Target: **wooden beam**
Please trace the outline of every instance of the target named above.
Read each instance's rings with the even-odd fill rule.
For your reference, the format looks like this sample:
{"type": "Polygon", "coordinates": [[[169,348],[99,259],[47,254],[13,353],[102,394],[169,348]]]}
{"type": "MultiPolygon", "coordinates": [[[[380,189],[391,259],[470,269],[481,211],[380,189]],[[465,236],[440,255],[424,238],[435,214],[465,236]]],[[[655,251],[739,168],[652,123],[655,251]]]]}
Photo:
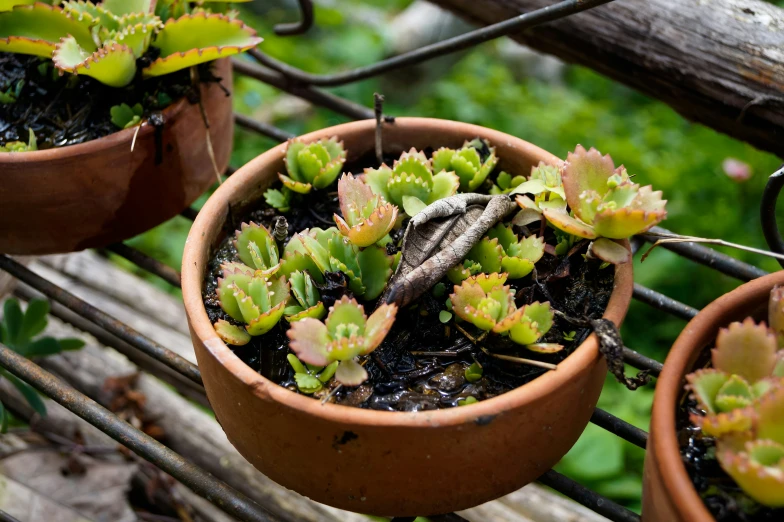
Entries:
{"type": "MultiPolygon", "coordinates": [[[[513,36],[516,41],[574,64],[583,65],[666,103],[687,118],[784,158],[784,9],[758,0],[617,0],[611,3],[513,36]]],[[[551,0],[430,0],[470,21],[484,25],[495,23],[553,3],[551,0]]]]}

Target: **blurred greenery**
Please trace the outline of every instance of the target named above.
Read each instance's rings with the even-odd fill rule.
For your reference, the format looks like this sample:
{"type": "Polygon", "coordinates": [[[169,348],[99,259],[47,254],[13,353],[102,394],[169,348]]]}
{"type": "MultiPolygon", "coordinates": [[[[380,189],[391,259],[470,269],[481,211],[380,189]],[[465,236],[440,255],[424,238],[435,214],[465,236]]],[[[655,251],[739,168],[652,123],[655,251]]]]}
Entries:
{"type": "MultiPolygon", "coordinates": [[[[510,67],[498,42],[489,42],[467,53],[455,66],[444,67],[443,74],[424,88],[414,103],[404,87],[409,73],[404,71],[334,89],[330,91],[370,107],[374,90],[386,94],[386,113],[444,118],[480,124],[524,138],[562,157],[578,143],[611,153],[617,163],[624,163],[639,182],[662,190],[669,201],[666,227],[681,234],[719,238],[756,247],[766,247],[759,226],[758,207],[767,176],[782,163],[778,158],[686,120],[665,105],[615,83],[591,71],[577,67],[568,68],[561,82],[543,81],[510,67]],[[723,172],[722,163],[728,157],[747,163],[753,174],[746,182],[735,182],[723,172]]],[[[294,13],[270,6],[260,15],[244,15],[266,39],[261,48],[271,55],[310,72],[325,73],[369,64],[387,55],[386,20],[411,2],[343,0],[327,3],[340,8],[317,8],[317,25],[305,36],[277,38],[270,29],[275,23],[293,20],[294,13]]],[[[569,476],[634,509],[639,510],[643,451],[591,424],[558,468],[569,476]]],[[[700,309],[739,282],[659,248],[643,263],[635,262],[635,281],[700,309]]],[[[275,89],[245,78],[236,78],[235,109],[298,134],[347,121],[325,109],[297,107],[275,89]]],[[[661,361],[685,323],[635,301],[621,330],[627,345],[661,361]]],[[[189,223],[181,216],[129,242],[134,246],[178,268],[189,223]]],[[[648,430],[652,388],[630,392],[608,379],[599,406],[641,428],[648,430]]],[[[238,167],[274,145],[274,141],[237,129],[232,165],[238,167]]],[[[768,271],[779,268],[773,261],[738,251],[722,250],[768,271]]]]}

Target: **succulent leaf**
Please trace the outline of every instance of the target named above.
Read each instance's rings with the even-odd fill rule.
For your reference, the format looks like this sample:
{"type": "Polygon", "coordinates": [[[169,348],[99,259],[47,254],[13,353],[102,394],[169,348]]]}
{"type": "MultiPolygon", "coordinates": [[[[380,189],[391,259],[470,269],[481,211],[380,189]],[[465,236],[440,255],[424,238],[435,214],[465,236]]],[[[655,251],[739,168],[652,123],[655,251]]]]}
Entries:
{"type": "Polygon", "coordinates": [[[335,215],[334,219],[340,232],[358,247],[367,247],[376,243],[389,233],[396,221],[399,208],[390,204],[384,204],[380,196],[373,194],[370,188],[362,181],[349,174],[345,174],[338,182],[339,203],[343,217],[335,215]]]}
{"type": "Polygon", "coordinates": [[[605,238],[598,238],[589,244],[588,255],[600,259],[605,262],[616,265],[625,263],[631,261],[631,252],[625,247],[619,243],[613,240],[605,238]]]}
{"type": "Polygon", "coordinates": [[[108,43],[93,53],[83,50],[73,36],[64,37],[56,46],[52,58],[54,64],[59,70],[75,74],[90,76],[111,87],[124,87],[132,81],[136,73],[136,58],[131,48],[115,43],[108,43]]]}
{"type": "Polygon", "coordinates": [[[520,240],[510,227],[499,223],[488,231],[488,238],[497,239],[503,250],[501,260],[501,269],[507,273],[510,279],[517,279],[526,276],[533,270],[535,263],[541,259],[544,253],[544,241],[542,237],[532,236],[520,240]]]}
{"type": "Polygon", "coordinates": [[[213,325],[216,332],[221,339],[228,344],[238,346],[242,346],[250,342],[251,336],[245,329],[235,326],[224,320],[219,320],[213,325]]]}
{"type": "Polygon", "coordinates": [[[336,381],[348,386],[356,386],[362,383],[368,379],[367,371],[358,363],[352,359],[340,361],[335,374],[336,381]]]}
{"type": "Polygon", "coordinates": [[[90,53],[96,51],[97,47],[93,41],[89,26],[71,18],[60,8],[38,2],[32,5],[17,5],[13,10],[0,12],[0,51],[40,56],[50,58],[58,43],[62,39],[70,36],[82,47],[90,53]]]}
{"type": "Polygon", "coordinates": [[[298,139],[289,140],[285,154],[285,160],[288,176],[282,174],[278,175],[285,187],[299,193],[308,193],[313,188],[322,189],[332,184],[341,171],[346,159],[346,153],[342,142],[338,142],[336,137],[307,144],[298,139]]]}
{"type": "Polygon", "coordinates": [[[747,442],[743,451],[738,451],[721,441],[717,445],[716,457],[723,468],[743,490],[747,494],[759,503],[772,508],[784,507],[784,445],[770,440],[758,440],[747,442]]]}
{"type": "Polygon", "coordinates": [[[529,345],[536,344],[552,327],[554,315],[548,302],[543,303],[535,302],[523,307],[525,311],[521,320],[509,330],[509,336],[515,343],[523,345],[529,345]]]}
{"type": "Polygon", "coordinates": [[[548,222],[558,229],[568,234],[588,239],[593,239],[597,238],[597,232],[589,225],[569,215],[565,210],[549,209],[541,209],[548,222]]]}
{"type": "Polygon", "coordinates": [[[756,325],[752,319],[748,318],[741,323],[737,322],[730,324],[728,328],[720,330],[716,340],[716,347],[712,352],[712,359],[713,367],[726,373],[739,375],[749,382],[754,383],[764,378],[771,376],[776,363],[777,342],[775,336],[766,328],[764,324],[756,325]]]}
{"type": "Polygon", "coordinates": [[[258,270],[262,270],[269,274],[273,273],[280,267],[280,262],[278,250],[276,242],[271,233],[263,226],[250,221],[250,223],[242,223],[240,230],[236,231],[234,244],[240,258],[243,263],[258,270]]]}
{"type": "Polygon", "coordinates": [[[432,164],[432,171],[438,173],[443,171],[454,172],[459,179],[459,188],[465,192],[475,191],[485,180],[495,167],[498,159],[495,153],[495,148],[490,147],[488,143],[481,140],[474,140],[465,142],[461,149],[455,150],[444,148],[439,149],[433,153],[432,164]],[[483,163],[477,147],[485,148],[489,153],[483,163]]]}
{"type": "Polygon", "coordinates": [[[708,414],[715,414],[719,412],[719,408],[716,404],[716,398],[720,390],[729,379],[729,375],[717,369],[700,369],[686,376],[688,387],[699,404],[708,414]]]}
{"type": "Polygon", "coordinates": [[[160,57],[143,69],[143,75],[147,77],[160,76],[195,65],[240,53],[255,47],[262,41],[253,29],[238,20],[219,14],[198,13],[191,15],[185,15],[175,20],[168,20],[152,44],[161,51],[160,57]]]}

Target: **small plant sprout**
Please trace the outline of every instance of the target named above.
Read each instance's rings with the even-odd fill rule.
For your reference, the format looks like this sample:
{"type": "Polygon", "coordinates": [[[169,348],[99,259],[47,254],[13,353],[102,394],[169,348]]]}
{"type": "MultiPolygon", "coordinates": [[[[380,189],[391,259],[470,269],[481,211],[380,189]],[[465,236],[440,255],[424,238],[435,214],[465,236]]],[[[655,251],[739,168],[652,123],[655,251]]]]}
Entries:
{"type": "Polygon", "coordinates": [[[179,2],[181,14],[175,19],[170,17],[174,13],[170,8],[174,2],[147,0],[105,0],[97,4],[80,0],[62,2],[62,8],[41,3],[22,1],[11,1],[12,8],[0,13],[0,51],[33,55],[50,58],[59,72],[90,76],[111,87],[123,87],[129,85],[139,73],[144,78],[164,75],[196,65],[252,49],[262,41],[251,28],[231,16],[215,13],[204,7],[191,9],[188,2],[179,2]],[[156,48],[156,58],[148,61],[137,72],[137,61],[152,47],[156,48]]]}
{"type": "Polygon", "coordinates": [[[245,324],[245,329],[232,325],[226,321],[215,323],[216,333],[228,344],[246,344],[250,339],[247,335],[254,336],[262,335],[274,327],[284,314],[285,307],[290,297],[290,286],[285,277],[273,277],[261,271],[256,271],[240,264],[224,265],[223,278],[218,279],[217,295],[222,309],[234,320],[245,324]]]}
{"type": "Polygon", "coordinates": [[[522,209],[515,217],[513,223],[519,226],[523,226],[542,220],[542,210],[546,208],[561,211],[565,211],[567,205],[561,175],[561,166],[553,166],[542,162],[537,166],[532,168],[531,173],[527,181],[516,186],[510,193],[517,194],[516,201],[522,209]],[[532,200],[527,194],[534,196],[532,200]]]}
{"type": "Polygon", "coordinates": [[[291,297],[288,305],[284,311],[286,318],[289,322],[297,321],[308,317],[318,319],[322,318],[326,312],[324,305],[320,300],[320,296],[316,285],[308,272],[296,271],[290,275],[289,279],[291,290],[291,297]]]}
{"type": "Polygon", "coordinates": [[[536,264],[543,256],[545,247],[543,238],[532,236],[520,240],[510,227],[499,223],[488,231],[488,235],[478,242],[469,252],[462,264],[458,264],[447,272],[450,281],[457,284],[471,276],[481,272],[487,274],[498,272],[503,272],[507,274],[509,279],[518,279],[530,274],[536,264]]]}
{"type": "Polygon", "coordinates": [[[121,129],[127,129],[138,125],[141,123],[144,110],[141,104],[136,104],[132,107],[124,103],[118,105],[112,106],[110,110],[111,120],[114,125],[121,129]]]}
{"type": "Polygon", "coordinates": [[[372,192],[380,196],[387,202],[391,203],[404,210],[409,216],[413,216],[435,201],[454,195],[459,188],[460,180],[454,172],[434,169],[432,161],[427,159],[424,153],[413,148],[408,152],[404,152],[391,168],[383,164],[377,169],[366,169],[364,175],[365,181],[370,187],[372,192]]]}
{"type": "Polygon", "coordinates": [[[263,226],[251,222],[249,223],[242,223],[240,229],[235,232],[235,239],[234,244],[237,250],[239,258],[244,264],[267,275],[274,274],[280,266],[279,254],[277,245],[275,240],[271,233],[263,226]]]}
{"type": "Polygon", "coordinates": [[[465,371],[464,373],[466,381],[472,383],[478,381],[482,378],[483,374],[483,368],[478,362],[474,361],[465,371]]]}
{"type": "Polygon", "coordinates": [[[504,171],[498,174],[498,175],[494,184],[491,188],[489,193],[493,195],[500,194],[507,194],[512,192],[520,185],[526,181],[525,176],[519,175],[513,177],[512,175],[504,171]]]}
{"type": "Polygon", "coordinates": [[[763,324],[756,325],[750,318],[742,322],[733,323],[720,331],[716,339],[716,345],[712,352],[712,368],[698,370],[687,376],[688,388],[706,415],[691,415],[692,422],[701,428],[704,433],[711,436],[720,436],[728,433],[750,429],[752,420],[744,410],[770,389],[777,378],[784,376],[784,361],[778,351],[776,336],[763,324]]]}
{"type": "Polygon", "coordinates": [[[718,439],[716,456],[721,466],[735,481],[747,495],[761,504],[773,508],[784,508],[784,385],[780,379],[773,389],[752,406],[743,410],[745,415],[750,418],[752,427],[747,431],[718,439]]]}
{"type": "Polygon", "coordinates": [[[342,143],[335,137],[328,139],[322,139],[316,142],[306,143],[299,139],[292,139],[288,143],[285,155],[285,164],[288,175],[278,174],[281,181],[286,188],[298,193],[305,194],[314,189],[324,189],[333,183],[341,172],[346,159],[346,152],[342,143]]]}
{"type": "Polygon", "coordinates": [[[335,223],[342,234],[358,247],[367,247],[376,243],[389,233],[395,224],[398,213],[398,207],[389,203],[384,203],[380,196],[373,193],[369,186],[362,181],[349,174],[344,174],[338,182],[338,191],[340,208],[343,216],[334,215],[335,223]]]}
{"type": "Polygon", "coordinates": [[[318,366],[326,366],[334,362],[340,361],[335,373],[336,380],[345,386],[356,386],[367,380],[369,374],[355,358],[370,353],[380,345],[394,322],[397,308],[394,304],[382,304],[368,318],[365,314],[363,307],[354,300],[345,296],[329,309],[329,314],[324,322],[309,317],[293,323],[287,333],[290,339],[290,347],[301,361],[318,366]]]}
{"type": "Polygon", "coordinates": [[[31,128],[28,128],[29,138],[27,143],[20,141],[9,142],[4,145],[0,145],[0,152],[25,152],[38,150],[37,147],[37,140],[35,134],[31,128]]]}
{"type": "Polygon", "coordinates": [[[271,188],[265,191],[263,196],[268,205],[282,212],[288,212],[290,209],[292,191],[285,187],[280,190],[271,188]]]}
{"type": "Polygon", "coordinates": [[[479,188],[495,167],[498,161],[494,147],[490,147],[486,141],[477,139],[464,143],[463,147],[457,150],[446,148],[441,148],[432,153],[433,172],[449,171],[454,172],[459,178],[460,189],[464,192],[472,192],[479,188]],[[482,161],[480,150],[485,154],[486,158],[482,161]]]}
{"type": "Polygon", "coordinates": [[[325,230],[315,228],[303,231],[295,235],[286,246],[283,273],[288,273],[291,267],[298,266],[308,270],[313,269],[321,274],[340,271],[348,277],[350,291],[368,301],[377,298],[382,292],[392,274],[393,257],[387,254],[385,248],[374,245],[361,249],[353,244],[334,227],[325,230]]]}
{"type": "MultiPolygon", "coordinates": [[[[609,155],[603,156],[595,149],[586,150],[579,144],[574,152],[569,154],[561,169],[564,193],[571,215],[562,207],[546,208],[537,203],[550,224],[568,234],[594,240],[589,255],[614,264],[628,261],[630,256],[627,250],[613,240],[625,239],[645,231],[662,221],[666,216],[666,200],[661,200],[661,191],[653,191],[650,186],[641,187],[631,181],[626,169],[622,166],[616,168],[609,155]]],[[[530,198],[518,198],[517,202],[523,209],[530,208],[530,198]]]]}
{"type": "Polygon", "coordinates": [[[514,302],[514,296],[509,286],[504,285],[507,278],[506,274],[491,273],[472,276],[454,287],[454,292],[450,297],[454,313],[464,320],[485,331],[509,336],[512,341],[534,351],[541,353],[553,353],[563,349],[562,345],[538,342],[552,327],[554,314],[549,304],[536,302],[517,308],[514,302]]]}
{"type": "Polygon", "coordinates": [[[299,391],[306,394],[312,394],[318,392],[334,375],[339,364],[336,360],[325,367],[308,364],[304,364],[293,354],[288,354],[287,359],[290,365],[294,370],[295,373],[294,378],[299,391]]]}

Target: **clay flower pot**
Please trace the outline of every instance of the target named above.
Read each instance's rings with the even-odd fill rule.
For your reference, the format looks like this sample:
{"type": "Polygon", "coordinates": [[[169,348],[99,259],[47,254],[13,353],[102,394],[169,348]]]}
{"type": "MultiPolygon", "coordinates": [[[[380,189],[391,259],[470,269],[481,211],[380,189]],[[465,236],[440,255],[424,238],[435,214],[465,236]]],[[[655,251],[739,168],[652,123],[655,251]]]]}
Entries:
{"type": "Polygon", "coordinates": [[[673,345],[665,362],[663,370],[656,384],[650,432],[644,468],[643,517],[644,522],[709,522],[714,520],[694,487],[681,458],[676,429],[676,412],[684,392],[685,376],[694,370],[693,366],[703,351],[712,345],[720,328],[750,316],[758,320],[766,320],[769,295],[774,286],[784,284],[784,271],[780,271],[745,284],[713,302],[688,323],[673,345]]]}
{"type": "MultiPolygon", "coordinates": [[[[138,128],[125,129],[100,139],[61,148],[20,153],[0,153],[0,252],[10,254],[42,254],[66,252],[110,244],[136,235],[173,217],[189,205],[217,179],[206,145],[206,131],[198,104],[190,104],[184,97],[163,111],[165,123],[160,131],[145,123],[138,132],[133,152],[130,145],[138,128]]],[[[222,85],[212,83],[202,85],[202,99],[210,126],[210,134],[218,170],[222,172],[228,165],[233,139],[232,99],[222,88],[231,89],[231,63],[227,58],[216,61],[216,76],[223,78],[222,85]]]]}
{"type": "MultiPolygon", "coordinates": [[[[257,200],[283,169],[284,144],[269,150],[243,167],[216,191],[199,214],[186,243],[182,275],[184,299],[198,361],[211,405],[230,442],[255,466],[273,480],[316,501],[347,510],[380,515],[410,516],[442,513],[467,508],[507,494],[532,481],[555,464],[577,440],[594,410],[606,373],[606,363],[600,355],[594,334],[554,370],[509,393],[469,406],[422,412],[383,412],[325,403],[290,391],[270,381],[248,367],[219,339],[210,323],[201,298],[206,266],[213,250],[226,232],[227,209],[231,208],[235,218],[257,200]]],[[[394,124],[384,126],[384,151],[397,154],[410,148],[457,147],[477,136],[488,140],[495,146],[502,170],[526,173],[540,161],[557,162],[556,156],[518,138],[482,127],[442,120],[399,117],[394,124]]],[[[345,142],[349,162],[373,151],[375,122],[367,120],[337,126],[303,136],[306,141],[336,136],[345,142]]],[[[633,291],[631,263],[616,269],[614,288],[605,316],[619,324],[624,317],[633,291]]]]}

